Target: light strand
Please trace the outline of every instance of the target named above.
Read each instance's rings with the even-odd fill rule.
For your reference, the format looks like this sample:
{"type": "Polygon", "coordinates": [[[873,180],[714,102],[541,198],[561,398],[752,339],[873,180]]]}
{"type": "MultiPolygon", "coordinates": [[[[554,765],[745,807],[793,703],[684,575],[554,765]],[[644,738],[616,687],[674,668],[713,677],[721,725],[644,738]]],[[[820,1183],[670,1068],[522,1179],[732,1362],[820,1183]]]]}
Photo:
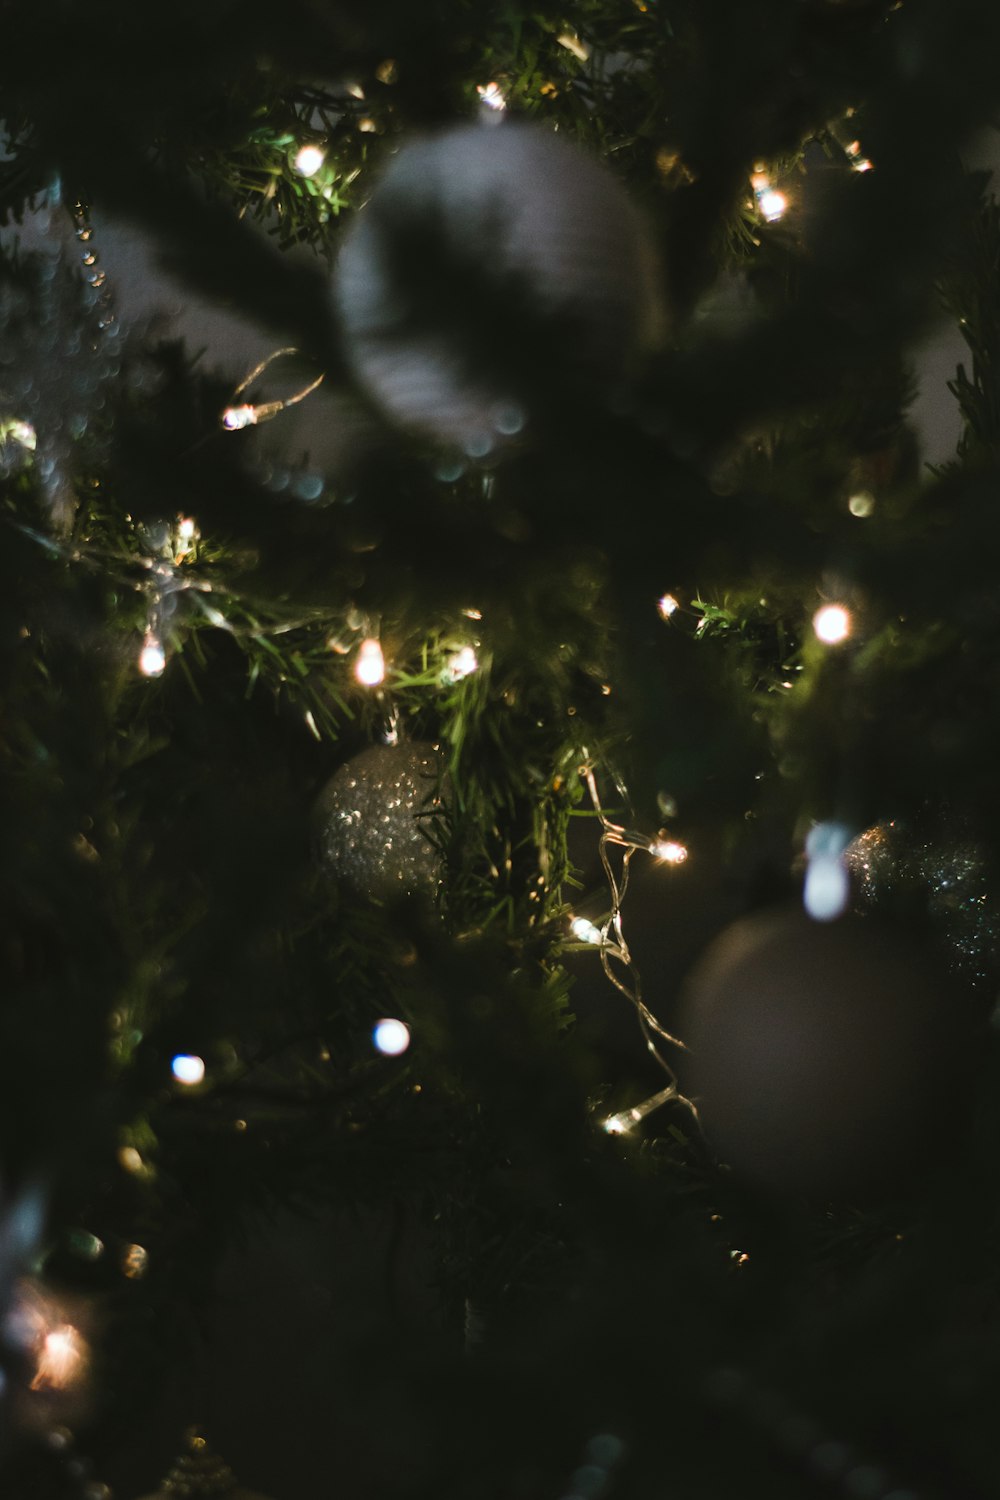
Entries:
{"type": "Polygon", "coordinates": [[[234,389],[232,402],[221,413],[220,424],[226,431],[237,431],[272,419],[283,410],[300,402],[319,387],[325,377],[323,373],[294,394],[286,398],[257,404],[250,402],[239,403],[239,399],[277,359],[299,353],[297,347],[286,347],[273,352],[258,364],[234,389]]]}
{"type": "Polygon", "coordinates": [[[625,939],[622,923],[622,910],[629,882],[631,860],[634,852],[643,851],[662,857],[663,842],[612,822],[604,811],[592,767],[588,764],[580,768],[602,830],[599,846],[599,854],[611,896],[611,909],[599,933],[599,949],[602,968],[609,981],[632,1005],[636,1012],[647,1050],[669,1079],[667,1086],[632,1108],[611,1116],[604,1121],[604,1129],[611,1134],[626,1134],[649,1114],[669,1102],[678,1102],[698,1121],[697,1107],[681,1092],[674,1071],[661,1052],[656,1039],[686,1051],[684,1043],[665,1028],[650,1010],[643,999],[641,975],[625,939]],[[620,874],[616,874],[609,851],[613,848],[624,849],[620,874]]]}

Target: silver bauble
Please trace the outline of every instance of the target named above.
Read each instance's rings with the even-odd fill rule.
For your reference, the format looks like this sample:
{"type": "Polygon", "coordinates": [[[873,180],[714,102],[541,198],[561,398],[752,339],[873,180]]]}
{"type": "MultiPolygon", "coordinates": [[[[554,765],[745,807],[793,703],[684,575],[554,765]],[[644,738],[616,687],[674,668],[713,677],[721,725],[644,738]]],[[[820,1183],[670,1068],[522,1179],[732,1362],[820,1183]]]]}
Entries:
{"type": "Polygon", "coordinates": [[[860,907],[875,910],[903,903],[925,914],[930,930],[944,951],[950,969],[972,985],[992,987],[996,981],[1000,943],[1000,896],[990,875],[988,861],[972,833],[959,823],[943,831],[929,822],[910,825],[887,820],[872,827],[852,841],[845,852],[845,862],[854,880],[860,907]]]}
{"type": "Polygon", "coordinates": [[[926,1101],[943,1098],[952,1050],[946,1008],[925,961],[875,918],[849,915],[832,922],[816,922],[797,907],[764,911],[734,924],[715,940],[689,978],[678,1033],[691,1051],[683,1080],[699,1111],[706,1135],[723,1160],[749,1178],[774,1189],[820,1196],[850,1196],[894,1183],[915,1153],[930,1116],[926,1101]]]}
{"type": "Polygon", "coordinates": [[[320,858],[328,872],[358,892],[379,901],[415,894],[433,895],[440,883],[441,857],[428,832],[429,822],[442,807],[441,758],[436,746],[425,742],[370,746],[339,768],[322,792],[316,806],[320,858]]]}
{"type": "Polygon", "coordinates": [[[480,455],[521,428],[526,418],[518,375],[537,383],[552,360],[584,374],[596,391],[611,391],[630,369],[637,352],[659,340],[663,323],[656,259],[647,227],[623,186],[608,168],[563,137],[536,125],[506,122],[499,125],[463,125],[409,142],[397,153],[345,240],[336,271],[335,294],[348,354],[360,379],[387,413],[399,422],[480,455]],[[531,310],[531,337],[489,338],[509,307],[523,317],[525,305],[531,310]],[[501,374],[490,342],[510,342],[501,374]]]}

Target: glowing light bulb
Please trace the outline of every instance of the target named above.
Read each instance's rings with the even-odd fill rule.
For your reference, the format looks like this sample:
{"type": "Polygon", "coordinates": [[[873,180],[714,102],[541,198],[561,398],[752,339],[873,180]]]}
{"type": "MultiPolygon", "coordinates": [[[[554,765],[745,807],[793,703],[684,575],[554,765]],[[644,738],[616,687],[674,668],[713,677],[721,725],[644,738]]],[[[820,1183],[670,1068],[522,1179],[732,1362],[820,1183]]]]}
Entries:
{"type": "Polygon", "coordinates": [[[139,670],[145,676],[151,678],[159,677],[164,672],[166,664],[166,658],[163,646],[158,637],[152,631],[147,631],[145,635],[142,649],[139,656],[139,670]]]}
{"type": "Polygon", "coordinates": [[[573,919],[570,925],[572,933],[579,941],[599,946],[603,941],[601,930],[587,918],[579,916],[573,919]]]}
{"type": "Polygon", "coordinates": [[[243,404],[238,406],[227,407],[223,412],[221,420],[224,428],[230,431],[240,430],[256,423],[257,419],[257,410],[252,404],[243,404]]]}
{"type": "Polygon", "coordinates": [[[452,682],[458,682],[477,670],[479,665],[478,659],[474,650],[471,646],[465,646],[450,656],[447,663],[447,674],[452,682]]]}
{"type": "Polygon", "coordinates": [[[385,660],[380,643],[374,638],[363,640],[359,648],[354,670],[357,681],[366,686],[376,686],[383,682],[385,675],[385,660]]]}
{"type": "Polygon", "coordinates": [[[623,1135],[628,1133],[631,1128],[631,1122],[627,1121],[627,1112],[623,1114],[616,1114],[605,1119],[602,1127],[608,1135],[623,1135]]]}
{"type": "Polygon", "coordinates": [[[657,607],[658,612],[664,620],[669,619],[676,611],[679,607],[679,602],[672,594],[666,593],[658,600],[657,607]]]}
{"type": "Polygon", "coordinates": [[[399,1056],[408,1049],[410,1042],[410,1030],[403,1021],[393,1018],[384,1018],[377,1023],[373,1032],[373,1042],[378,1051],[388,1056],[399,1056]]]}
{"type": "Polygon", "coordinates": [[[199,538],[199,532],[195,521],[192,517],[179,516],[176,533],[176,540],[174,550],[174,562],[178,564],[184,561],[194,552],[196,543],[199,538]]]}
{"type": "Polygon", "coordinates": [[[869,491],[861,491],[849,498],[848,505],[849,512],[854,516],[860,518],[867,518],[873,513],[875,506],[875,499],[869,491]]]}
{"type": "Polygon", "coordinates": [[[654,857],[668,864],[677,865],[684,863],[688,857],[688,849],[682,843],[672,840],[664,840],[651,845],[650,850],[654,857]]]}
{"type": "Polygon", "coordinates": [[[206,1071],[204,1060],[197,1055],[179,1054],[172,1059],[171,1070],[176,1080],[186,1086],[193,1086],[199,1084],[204,1080],[206,1071]]]}
{"type": "Polygon", "coordinates": [[[318,146],[314,144],[306,144],[299,148],[294,159],[295,172],[306,178],[313,176],[320,168],[325,160],[325,152],[318,146]]]}
{"type": "Polygon", "coordinates": [[[761,213],[767,222],[774,222],[781,219],[788,207],[788,199],[783,193],[775,189],[768,187],[758,195],[758,205],[761,213]]]}
{"type": "Polygon", "coordinates": [[[820,608],[813,617],[813,629],[819,640],[828,645],[840,644],[850,636],[852,626],[851,615],[843,605],[831,604],[820,608]]]}
{"type": "Polygon", "coordinates": [[[64,1324],[53,1329],[45,1335],[38,1357],[36,1371],[29,1388],[36,1391],[47,1389],[67,1389],[80,1377],[86,1362],[87,1346],[79,1331],[72,1324],[64,1324]]]}
{"type": "Polygon", "coordinates": [[[507,108],[507,102],[504,93],[496,82],[492,81],[484,86],[477,86],[477,93],[482,104],[492,110],[501,111],[507,108]]]}

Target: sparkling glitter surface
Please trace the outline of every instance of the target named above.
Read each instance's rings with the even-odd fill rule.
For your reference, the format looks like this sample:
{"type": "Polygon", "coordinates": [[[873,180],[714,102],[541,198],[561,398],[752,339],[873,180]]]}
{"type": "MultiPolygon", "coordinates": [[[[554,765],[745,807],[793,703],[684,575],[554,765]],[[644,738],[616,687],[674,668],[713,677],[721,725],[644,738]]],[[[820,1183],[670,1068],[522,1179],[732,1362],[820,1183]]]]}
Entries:
{"type": "Polygon", "coordinates": [[[439,784],[441,761],[436,747],[424,741],[394,746],[373,746],[354,757],[337,771],[321,794],[317,806],[321,859],[327,870],[359,892],[381,901],[406,894],[433,894],[440,881],[440,855],[425,830],[444,799],[439,784]]]}
{"type": "Polygon", "coordinates": [[[997,972],[997,952],[1000,933],[1000,898],[991,881],[983,855],[971,836],[933,838],[923,831],[888,822],[873,826],[850,844],[844,858],[856,882],[862,905],[875,908],[892,902],[902,893],[919,891],[930,926],[944,942],[953,969],[975,984],[993,983],[997,972]]]}

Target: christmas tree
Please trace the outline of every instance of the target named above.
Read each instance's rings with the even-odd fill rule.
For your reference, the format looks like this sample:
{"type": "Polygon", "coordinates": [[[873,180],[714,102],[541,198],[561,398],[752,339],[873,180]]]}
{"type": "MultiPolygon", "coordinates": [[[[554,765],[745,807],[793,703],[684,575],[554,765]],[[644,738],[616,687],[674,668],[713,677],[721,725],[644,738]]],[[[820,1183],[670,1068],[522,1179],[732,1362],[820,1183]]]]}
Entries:
{"type": "Polygon", "coordinates": [[[1000,925],[996,562],[1000,468],[1000,215],[990,185],[1000,14],[974,0],[588,0],[179,4],[170,8],[39,0],[6,8],[0,57],[0,639],[4,808],[0,1062],[0,1467],[9,1500],[125,1500],[155,1495],[556,1500],[752,1495],[907,1500],[995,1495],[1000,1123],[994,1031],[1000,925]]]}

